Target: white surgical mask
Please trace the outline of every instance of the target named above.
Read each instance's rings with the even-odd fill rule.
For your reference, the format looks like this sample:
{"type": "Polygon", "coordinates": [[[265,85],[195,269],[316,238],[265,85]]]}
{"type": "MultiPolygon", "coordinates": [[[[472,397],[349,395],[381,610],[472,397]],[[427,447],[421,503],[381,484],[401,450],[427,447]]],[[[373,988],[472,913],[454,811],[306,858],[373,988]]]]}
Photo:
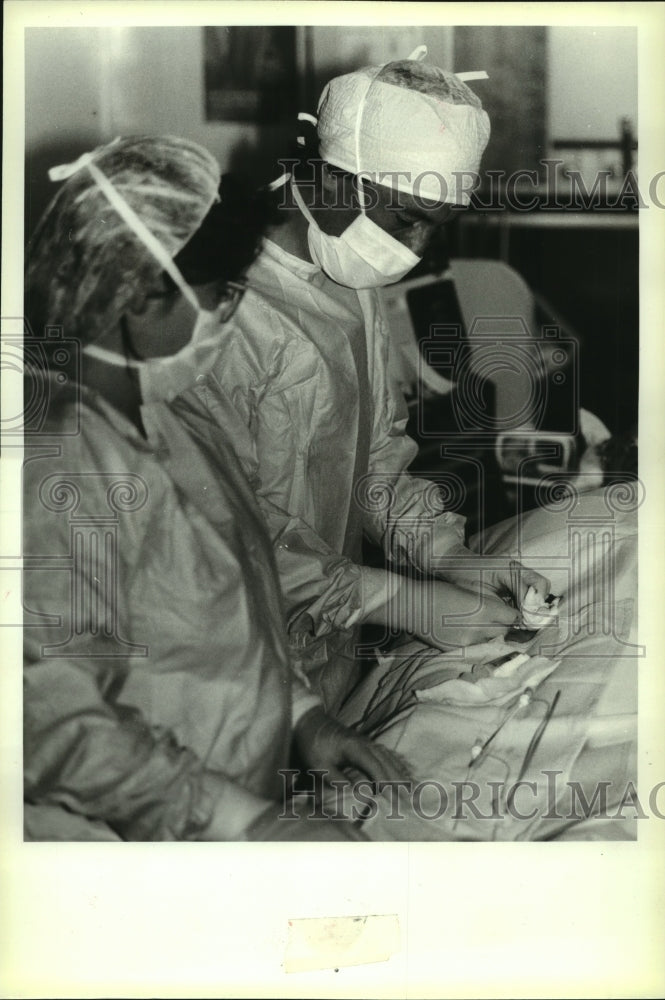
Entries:
{"type": "Polygon", "coordinates": [[[227,306],[223,305],[213,312],[199,307],[191,339],[181,350],[172,355],[137,360],[129,358],[95,344],[86,345],[82,350],[86,355],[123,368],[130,367],[137,371],[142,400],[145,404],[160,401],[170,401],[202,379],[212,368],[219,353],[220,343],[220,327],[223,321],[221,314],[227,306]]]}
{"type": "Polygon", "coordinates": [[[308,239],[309,250],[313,260],[332,280],[342,285],[356,289],[386,286],[398,281],[413,269],[421,259],[408,248],[378,226],[366,214],[361,204],[361,213],[340,236],[333,236],[322,231],[302,199],[296,184],[291,183],[295,200],[302,213],[309,222],[308,239]]]}
{"type": "MultiPolygon", "coordinates": [[[[292,188],[296,202],[309,223],[308,243],[311,257],[331,279],[340,284],[356,289],[387,286],[398,281],[411,271],[421,260],[415,253],[376,224],[366,215],[362,187],[360,152],[360,131],[365,102],[374,78],[369,78],[366,89],[358,106],[355,133],[356,171],[360,188],[360,203],[361,213],[340,236],[333,236],[322,231],[304,203],[296,184],[292,182],[292,188]]],[[[420,58],[427,51],[424,46],[411,55],[420,58]]],[[[311,116],[300,116],[315,121],[311,116]]]]}
{"type": "MultiPolygon", "coordinates": [[[[123,368],[131,367],[137,371],[142,399],[146,403],[171,400],[192,386],[210,371],[218,354],[220,327],[230,312],[228,302],[223,302],[213,311],[204,309],[200,304],[194,290],[190,287],[165,249],[109,180],[93,161],[92,154],[85,154],[74,163],[54,168],[48,173],[52,180],[63,180],[84,167],[89,170],[98,186],[118,213],[169,275],[197,314],[191,338],[187,344],[173,355],[135,360],[93,343],[85,346],[82,351],[89,356],[123,368]]],[[[240,286],[229,283],[236,291],[240,286]]]]}

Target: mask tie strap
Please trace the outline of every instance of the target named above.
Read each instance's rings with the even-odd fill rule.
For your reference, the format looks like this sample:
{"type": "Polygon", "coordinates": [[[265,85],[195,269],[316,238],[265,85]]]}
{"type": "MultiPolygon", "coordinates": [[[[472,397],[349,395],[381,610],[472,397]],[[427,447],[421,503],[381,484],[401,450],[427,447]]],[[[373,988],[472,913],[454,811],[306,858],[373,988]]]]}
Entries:
{"type": "Polygon", "coordinates": [[[489,79],[489,77],[486,71],[469,71],[467,72],[457,73],[453,74],[462,82],[468,82],[476,80],[489,79]]]}
{"type": "Polygon", "coordinates": [[[291,187],[294,198],[302,214],[308,222],[318,228],[317,224],[313,218],[300,193],[297,184],[291,179],[291,187]]]}
{"type": "Polygon", "coordinates": [[[411,61],[422,61],[426,58],[428,51],[428,46],[424,44],[417,46],[407,58],[411,61]]]}
{"type": "MultiPolygon", "coordinates": [[[[60,182],[68,179],[92,162],[94,158],[94,152],[84,152],[77,160],[70,163],[52,167],[48,171],[48,177],[53,182],[60,182]]],[[[105,147],[105,150],[110,150],[120,142],[120,137],[117,137],[105,147]]]]}
{"type": "MultiPolygon", "coordinates": [[[[290,171],[284,173],[265,186],[267,190],[273,192],[288,183],[292,175],[290,171]]],[[[298,121],[307,121],[316,127],[318,120],[315,116],[305,112],[300,112],[297,117],[298,121]]],[[[305,146],[305,136],[299,135],[296,140],[299,146],[305,146]]]]}
{"type": "MultiPolygon", "coordinates": [[[[305,112],[300,112],[297,117],[298,121],[304,121],[308,122],[315,127],[318,125],[318,119],[317,117],[305,112]]],[[[307,145],[304,135],[299,135],[296,140],[298,145],[303,146],[307,145]]]]}
{"type": "Polygon", "coordinates": [[[277,190],[289,182],[291,178],[291,172],[285,172],[267,185],[267,190],[273,192],[277,190]]]}
{"type": "Polygon", "coordinates": [[[138,369],[145,362],[138,362],[132,358],[118,354],[95,343],[91,343],[84,346],[83,350],[86,355],[97,359],[117,367],[127,368],[128,367],[138,369]]]}

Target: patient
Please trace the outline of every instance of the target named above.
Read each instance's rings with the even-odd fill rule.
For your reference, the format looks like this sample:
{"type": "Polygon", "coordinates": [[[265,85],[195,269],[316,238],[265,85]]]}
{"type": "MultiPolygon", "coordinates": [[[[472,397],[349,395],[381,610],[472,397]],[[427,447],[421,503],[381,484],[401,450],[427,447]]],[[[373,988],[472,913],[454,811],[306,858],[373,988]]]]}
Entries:
{"type": "Polygon", "coordinates": [[[178,395],[204,374],[216,352],[221,325],[230,318],[242,293],[238,273],[250,262],[259,233],[244,229],[231,257],[224,244],[234,237],[220,224],[219,165],[208,152],[189,141],[166,137],[119,140],[50,173],[53,180],[66,180],[46,212],[27,250],[26,309],[46,362],[44,398],[49,408],[38,435],[29,439],[24,474],[25,632],[24,745],[26,838],[44,840],[113,840],[358,839],[352,822],[291,824],[277,821],[282,783],[278,770],[288,765],[292,739],[306,765],[334,770],[350,764],[374,780],[404,777],[405,769],[397,755],[325,717],[318,699],[293,676],[284,640],[283,613],[270,542],[227,435],[209,436],[193,414],[187,427],[175,416],[178,395]]]}

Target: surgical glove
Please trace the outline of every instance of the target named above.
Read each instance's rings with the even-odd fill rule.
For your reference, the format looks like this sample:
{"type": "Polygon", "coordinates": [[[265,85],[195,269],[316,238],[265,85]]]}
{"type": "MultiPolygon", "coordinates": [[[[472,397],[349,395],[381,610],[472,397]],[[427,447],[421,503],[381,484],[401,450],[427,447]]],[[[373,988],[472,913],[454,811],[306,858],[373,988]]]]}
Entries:
{"type": "Polygon", "coordinates": [[[544,604],[550,592],[550,582],[548,578],[512,559],[507,560],[504,566],[492,566],[490,560],[494,562],[496,557],[484,557],[470,552],[463,546],[457,551],[448,555],[464,556],[465,568],[441,568],[436,575],[462,588],[478,592],[490,590],[503,599],[511,602],[515,608],[521,609],[529,589],[533,589],[540,605],[544,604]]]}
{"type": "Polygon", "coordinates": [[[559,597],[553,597],[549,603],[544,603],[534,588],[530,587],[521,606],[522,622],[525,628],[537,630],[557,622],[557,613],[559,601],[559,597]]]}
{"type": "Polygon", "coordinates": [[[389,781],[410,778],[407,766],[397,754],[363,735],[342,725],[329,716],[319,707],[314,707],[302,717],[295,730],[295,738],[300,755],[307,770],[322,770],[326,772],[325,780],[348,781],[341,768],[348,767],[358,771],[372,782],[389,781]]]}
{"type": "Polygon", "coordinates": [[[517,612],[494,594],[464,589],[447,582],[433,579],[415,581],[405,578],[397,592],[389,602],[366,617],[365,621],[385,625],[394,631],[402,631],[414,635],[430,646],[446,651],[452,647],[474,645],[503,635],[518,619],[517,612]]]}
{"type": "MultiPolygon", "coordinates": [[[[196,834],[196,839],[203,841],[233,841],[247,839],[247,831],[270,804],[270,800],[256,795],[238,784],[217,773],[209,772],[206,777],[207,793],[215,800],[211,818],[207,825],[196,834]]],[[[270,807],[274,811],[277,807],[274,802],[270,807]]]]}
{"type": "Polygon", "coordinates": [[[356,842],[369,840],[357,824],[350,820],[310,816],[290,816],[283,810],[278,814],[278,807],[273,805],[261,815],[248,831],[246,839],[252,841],[332,842],[356,842]]]}
{"type": "Polygon", "coordinates": [[[511,560],[507,568],[494,571],[494,575],[490,582],[499,595],[508,597],[518,609],[522,610],[528,591],[533,590],[534,600],[538,606],[544,605],[549,594],[551,585],[550,580],[534,570],[523,566],[516,560],[511,560]]]}

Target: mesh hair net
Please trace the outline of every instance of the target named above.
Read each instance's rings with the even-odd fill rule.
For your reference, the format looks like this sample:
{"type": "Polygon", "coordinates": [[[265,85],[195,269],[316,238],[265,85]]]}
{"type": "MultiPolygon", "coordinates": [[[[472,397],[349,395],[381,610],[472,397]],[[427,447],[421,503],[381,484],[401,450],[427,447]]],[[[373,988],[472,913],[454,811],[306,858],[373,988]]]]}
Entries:
{"type": "Polygon", "coordinates": [[[468,204],[490,133],[489,119],[479,99],[458,76],[428,64],[410,59],[362,69],[330,80],[322,93],[318,109],[318,130],[320,154],[327,162],[355,174],[366,171],[377,182],[414,195],[440,202],[468,204]]]}
{"type": "MultiPolygon", "coordinates": [[[[91,343],[116,322],[135,295],[153,286],[162,270],[158,261],[117,213],[86,167],[80,168],[66,181],[47,209],[27,249],[26,272],[26,310],[37,333],[45,325],[63,325],[66,334],[91,343]]],[[[203,148],[187,140],[174,137],[140,137],[115,141],[92,152],[93,161],[172,258],[198,229],[219,194],[220,168],[214,157],[203,148]]]]}

